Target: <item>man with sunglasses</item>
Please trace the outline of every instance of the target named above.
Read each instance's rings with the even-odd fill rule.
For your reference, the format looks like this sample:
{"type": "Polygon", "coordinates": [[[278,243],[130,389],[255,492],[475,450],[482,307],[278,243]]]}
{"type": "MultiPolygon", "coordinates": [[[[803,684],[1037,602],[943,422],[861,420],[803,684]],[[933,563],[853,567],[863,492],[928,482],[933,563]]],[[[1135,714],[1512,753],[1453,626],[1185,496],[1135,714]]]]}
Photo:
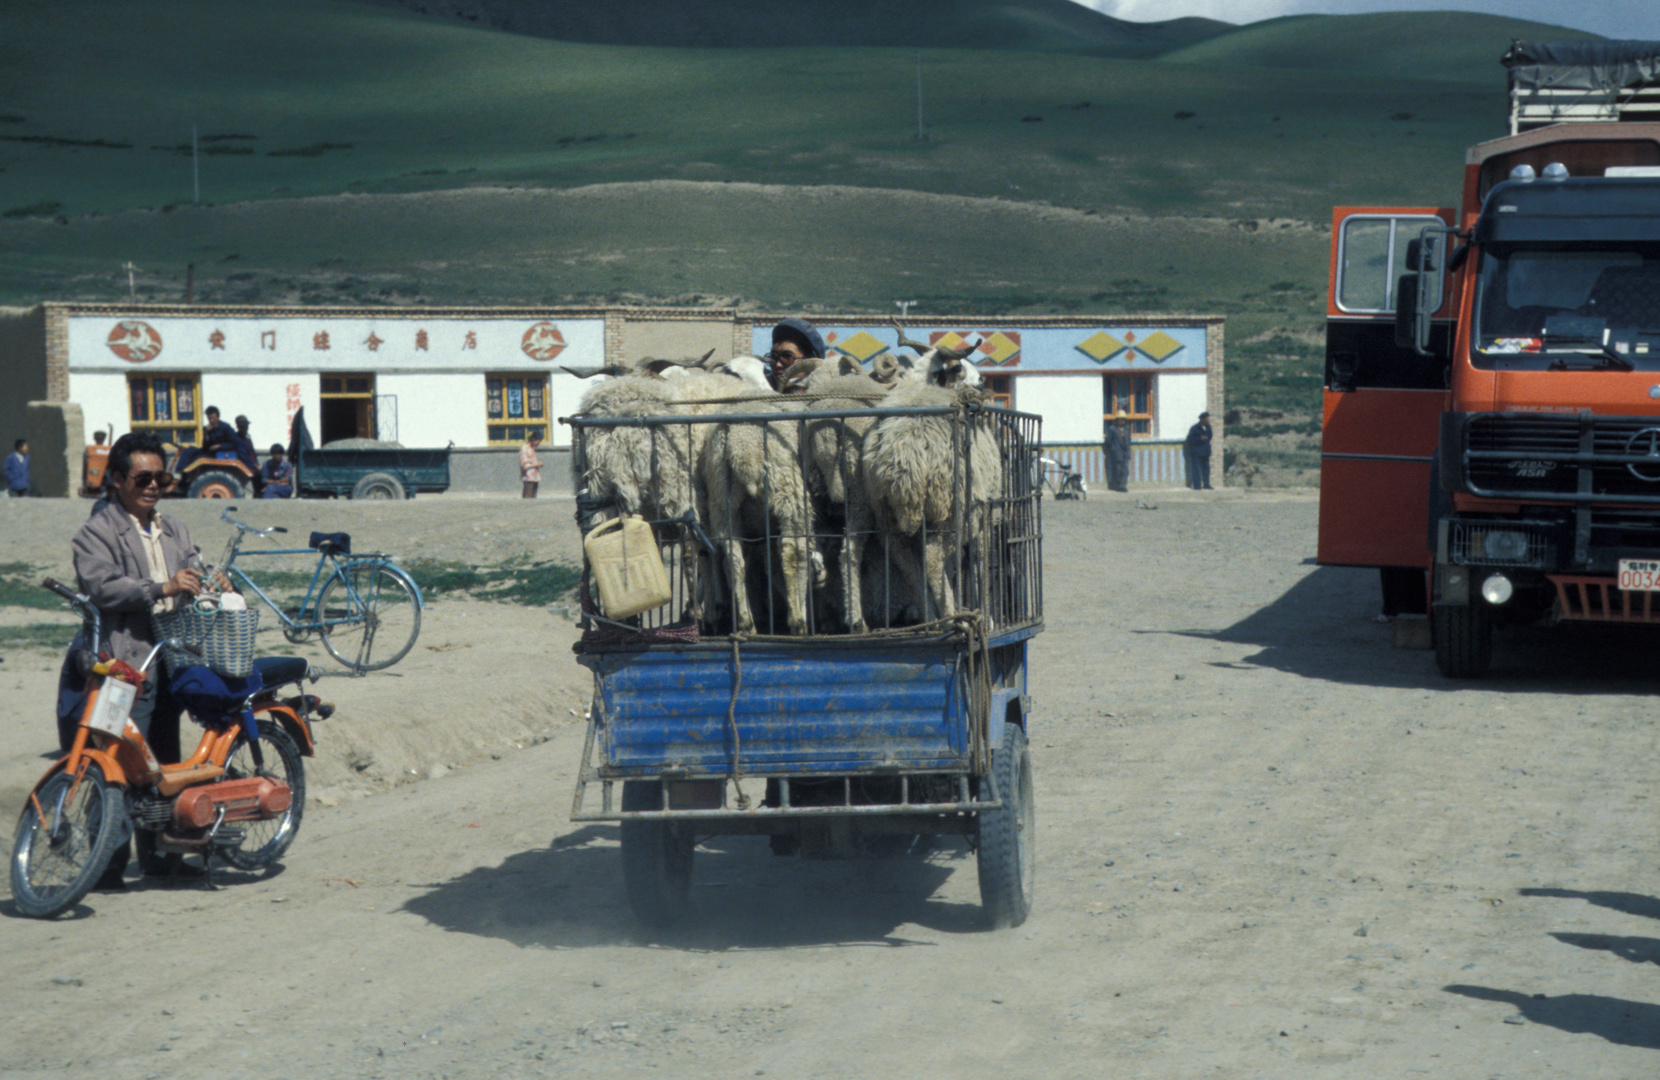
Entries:
{"type": "MultiPolygon", "coordinates": [[[[130,433],[118,439],[110,450],[105,497],[96,503],[89,517],[72,537],[73,560],[80,588],[100,610],[105,641],[87,646],[78,641],[70,648],[102,649],[136,667],[144,662],[155,642],[151,617],[199,594],[203,590],[198,550],[182,523],[156,511],[157,503],[171,479],[165,468],[163,446],[153,433],[130,433]]],[[[162,764],[180,761],[179,707],[161,685],[165,680],[153,668],[130,715],[162,764]]],[[[60,683],[59,738],[72,738],[80,710],[72,704],[79,688],[68,660],[60,683]]],[[[140,847],[141,868],[146,875],[177,873],[181,868],[176,856],[170,859],[140,847]]],[[[119,889],[128,859],[126,845],[119,848],[99,886],[119,889]]]]}

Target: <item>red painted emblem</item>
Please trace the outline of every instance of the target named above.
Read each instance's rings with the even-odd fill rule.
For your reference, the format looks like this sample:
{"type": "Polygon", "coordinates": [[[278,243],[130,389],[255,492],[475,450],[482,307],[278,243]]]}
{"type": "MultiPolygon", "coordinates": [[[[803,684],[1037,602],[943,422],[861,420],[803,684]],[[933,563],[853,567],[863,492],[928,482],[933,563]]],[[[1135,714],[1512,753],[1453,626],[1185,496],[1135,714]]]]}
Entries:
{"type": "Polygon", "coordinates": [[[117,323],[108,336],[106,344],[118,356],[132,363],[142,363],[153,359],[162,351],[163,343],[160,334],[146,322],[135,320],[127,320],[117,323]]]}
{"type": "Polygon", "coordinates": [[[555,324],[544,321],[533,324],[524,334],[521,343],[522,351],[531,358],[540,361],[551,361],[567,348],[567,343],[555,324]]]}

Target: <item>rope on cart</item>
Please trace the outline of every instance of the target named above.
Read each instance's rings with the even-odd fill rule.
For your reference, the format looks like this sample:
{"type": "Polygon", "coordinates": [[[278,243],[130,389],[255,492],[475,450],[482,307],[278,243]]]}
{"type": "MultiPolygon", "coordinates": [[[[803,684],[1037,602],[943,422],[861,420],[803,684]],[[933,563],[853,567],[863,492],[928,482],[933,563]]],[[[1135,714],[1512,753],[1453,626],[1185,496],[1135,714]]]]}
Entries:
{"type": "Polygon", "coordinates": [[[732,743],[731,765],[729,776],[735,790],[737,810],[749,810],[751,801],[742,791],[741,782],[740,738],[735,713],[742,682],[742,672],[740,652],[740,635],[734,634],[731,640],[733,676],[733,687],[727,714],[727,721],[732,743]]]}

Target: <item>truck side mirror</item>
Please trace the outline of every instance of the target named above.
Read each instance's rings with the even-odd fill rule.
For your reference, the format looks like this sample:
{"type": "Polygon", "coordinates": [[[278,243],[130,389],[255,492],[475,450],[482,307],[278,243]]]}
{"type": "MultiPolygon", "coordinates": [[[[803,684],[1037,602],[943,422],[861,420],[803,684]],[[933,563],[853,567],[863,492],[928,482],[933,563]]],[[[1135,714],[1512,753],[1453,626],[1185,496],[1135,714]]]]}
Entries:
{"type": "MultiPolygon", "coordinates": [[[[1417,347],[1418,343],[1419,303],[1418,305],[1420,275],[1415,272],[1401,275],[1396,288],[1394,335],[1395,344],[1400,347],[1417,347]]],[[[1428,323],[1427,312],[1423,322],[1428,323]]],[[[1427,345],[1427,331],[1425,337],[1427,345]]]]}

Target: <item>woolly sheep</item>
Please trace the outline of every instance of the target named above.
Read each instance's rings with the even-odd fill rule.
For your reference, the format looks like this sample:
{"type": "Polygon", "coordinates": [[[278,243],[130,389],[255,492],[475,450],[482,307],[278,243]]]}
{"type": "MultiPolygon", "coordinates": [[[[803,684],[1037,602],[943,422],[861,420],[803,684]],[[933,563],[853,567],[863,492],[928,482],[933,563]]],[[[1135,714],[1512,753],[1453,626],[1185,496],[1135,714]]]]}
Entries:
{"type": "MultiPolygon", "coordinates": [[[[958,609],[952,572],[961,566],[961,549],[966,548],[972,565],[980,565],[986,556],[995,508],[1003,487],[1002,461],[994,434],[972,418],[967,459],[958,456],[953,416],[893,416],[880,418],[865,435],[861,466],[864,485],[877,526],[887,536],[896,566],[914,595],[927,598],[921,618],[955,615],[958,609]],[[953,519],[960,506],[962,518],[960,535],[953,519]],[[954,536],[954,551],[947,552],[947,541],[954,536]]],[[[952,407],[981,403],[981,393],[966,386],[951,388],[904,382],[884,399],[884,407],[952,407]]]]}

